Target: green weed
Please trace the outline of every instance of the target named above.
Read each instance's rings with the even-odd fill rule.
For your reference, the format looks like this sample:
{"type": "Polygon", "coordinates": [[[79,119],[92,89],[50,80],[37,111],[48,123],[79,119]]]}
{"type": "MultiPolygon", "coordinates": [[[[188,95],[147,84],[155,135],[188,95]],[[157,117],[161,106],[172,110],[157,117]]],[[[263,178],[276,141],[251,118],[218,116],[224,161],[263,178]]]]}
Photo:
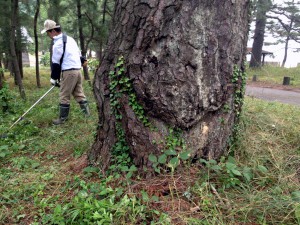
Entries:
{"type": "MultiPolygon", "coordinates": [[[[42,88],[36,89],[34,69],[25,68],[24,84],[27,94],[27,102],[22,101],[18,94],[18,90],[13,83],[13,78],[5,74],[6,81],[9,86],[9,93],[12,97],[9,112],[0,112],[0,132],[8,135],[0,140],[0,224],[177,224],[300,224],[299,177],[300,153],[300,111],[298,107],[246,97],[240,117],[241,122],[238,127],[239,141],[235,146],[230,157],[223,158],[218,162],[208,159],[195,164],[186,163],[185,171],[174,170],[172,174],[160,173],[157,178],[142,179],[135,173],[136,169],[128,155],[128,149],[119,128],[119,141],[114,147],[115,156],[110,173],[104,173],[97,168],[89,167],[83,159],[93,142],[97,121],[97,111],[92,92],[85,82],[85,89],[89,99],[92,114],[90,119],[84,118],[76,102],[71,102],[70,120],[62,126],[54,127],[50,121],[58,115],[57,101],[58,89],[54,90],[17,124],[12,129],[8,129],[39,97],[49,89],[49,70],[42,68],[41,73],[42,88]]],[[[185,144],[181,140],[179,131],[170,130],[170,133],[163,142],[165,149],[158,157],[150,156],[149,160],[161,170],[172,170],[168,165],[175,167],[179,163],[190,162],[185,144]]],[[[297,80],[296,74],[293,83],[297,80]]],[[[224,111],[229,110],[224,106],[224,111]]]]}
{"type": "Polygon", "coordinates": [[[300,75],[299,77],[300,71],[300,67],[290,68],[285,68],[270,66],[265,66],[260,69],[248,69],[247,71],[248,77],[248,81],[251,81],[253,76],[256,75],[259,83],[262,83],[266,85],[282,85],[283,83],[283,78],[287,76],[291,78],[290,85],[292,87],[299,88],[300,86],[300,75]]]}

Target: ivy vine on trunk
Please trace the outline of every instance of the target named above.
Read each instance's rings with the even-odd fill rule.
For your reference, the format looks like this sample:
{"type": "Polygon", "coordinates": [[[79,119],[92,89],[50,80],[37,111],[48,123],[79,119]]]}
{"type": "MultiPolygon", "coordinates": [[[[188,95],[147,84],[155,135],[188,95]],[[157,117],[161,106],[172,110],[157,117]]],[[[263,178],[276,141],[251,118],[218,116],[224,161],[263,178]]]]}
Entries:
{"type": "Polygon", "coordinates": [[[165,162],[168,167],[180,166],[183,160],[201,158],[217,159],[225,153],[237,122],[243,99],[244,67],[249,19],[249,0],[232,1],[225,0],[183,1],[144,1],[138,0],[128,1],[116,1],[113,23],[108,42],[100,67],[97,71],[94,82],[94,92],[98,107],[99,119],[99,125],[95,141],[89,153],[89,159],[92,164],[100,166],[104,169],[108,168],[113,158],[112,149],[118,141],[118,131],[122,129],[131,160],[139,170],[152,169],[157,169],[156,163],[165,162]],[[122,56],[122,69],[118,67],[122,56]],[[119,76],[116,81],[111,75],[119,76]],[[172,135],[175,130],[177,135],[172,135]]]}

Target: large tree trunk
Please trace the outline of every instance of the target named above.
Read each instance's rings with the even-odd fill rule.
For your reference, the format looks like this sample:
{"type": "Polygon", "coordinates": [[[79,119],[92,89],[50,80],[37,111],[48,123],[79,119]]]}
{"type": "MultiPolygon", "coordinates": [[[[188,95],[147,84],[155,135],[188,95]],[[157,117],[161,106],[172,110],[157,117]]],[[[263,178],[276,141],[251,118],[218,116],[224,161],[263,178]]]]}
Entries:
{"type": "Polygon", "coordinates": [[[186,146],[192,158],[204,157],[216,159],[223,155],[226,149],[240,110],[243,87],[241,80],[246,49],[249,18],[249,0],[232,1],[224,0],[183,1],[170,0],[166,1],[153,0],[149,1],[135,0],[116,1],[113,24],[108,43],[102,62],[95,76],[94,85],[94,93],[98,104],[99,124],[96,139],[89,154],[89,159],[92,164],[101,165],[104,170],[110,163],[111,151],[118,138],[119,129],[125,131],[125,139],[130,149],[130,154],[136,166],[140,168],[144,166],[150,167],[149,154],[159,156],[168,144],[166,140],[170,135],[171,130],[180,130],[186,146]],[[124,56],[125,62],[124,66],[125,70],[124,75],[130,79],[139,104],[143,106],[145,116],[152,125],[147,127],[138,117],[143,118],[133,112],[131,95],[123,91],[116,93],[120,87],[114,87],[109,72],[122,73],[122,66],[115,70],[115,64],[120,56],[124,56]],[[113,107],[117,97],[119,108],[113,107]]]}

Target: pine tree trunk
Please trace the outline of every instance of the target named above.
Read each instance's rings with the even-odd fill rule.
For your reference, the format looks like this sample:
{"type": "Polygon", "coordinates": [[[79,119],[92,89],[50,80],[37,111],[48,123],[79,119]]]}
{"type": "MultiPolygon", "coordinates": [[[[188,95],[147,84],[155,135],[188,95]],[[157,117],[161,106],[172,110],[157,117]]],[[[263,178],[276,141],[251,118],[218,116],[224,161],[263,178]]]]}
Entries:
{"type": "Polygon", "coordinates": [[[270,0],[259,0],[257,4],[256,22],[254,35],[254,39],[252,47],[251,57],[249,66],[252,68],[259,67],[261,67],[262,57],[262,50],[264,42],[264,36],[266,24],[266,13],[268,10],[268,1],[270,0]]]}
{"type": "MultiPolygon", "coordinates": [[[[85,39],[83,32],[82,16],[81,7],[81,0],[77,0],[77,13],[79,28],[79,34],[80,44],[81,52],[82,56],[86,57],[87,50],[84,45],[85,39]]],[[[86,67],[83,68],[84,75],[84,79],[88,81],[90,81],[89,73],[88,72],[88,68],[86,67]]]]}
{"type": "MultiPolygon", "coordinates": [[[[0,53],[0,93],[1,91],[4,87],[4,71],[2,65],[2,53],[0,53]]],[[[8,108],[8,99],[4,96],[2,96],[1,101],[3,101],[1,109],[3,113],[7,112],[8,108]],[[4,103],[6,104],[3,104],[4,103]]]]}
{"type": "MultiPolygon", "coordinates": [[[[3,55],[3,53],[0,53],[0,78],[4,80],[4,69],[2,65],[3,55]]],[[[1,83],[1,89],[2,87],[2,81],[1,83]]]]}
{"type": "Polygon", "coordinates": [[[34,18],[34,30],[35,48],[35,55],[36,63],[35,61],[36,71],[36,79],[37,87],[40,88],[41,86],[40,76],[39,69],[39,53],[38,55],[39,49],[38,37],[37,30],[37,22],[39,14],[40,8],[40,0],[37,0],[36,4],[36,8],[34,18]]]}
{"type": "Polygon", "coordinates": [[[3,87],[4,77],[3,67],[2,69],[2,54],[0,54],[0,91],[3,87]]]}
{"type": "Polygon", "coordinates": [[[16,35],[16,17],[18,9],[18,0],[11,0],[13,12],[11,16],[11,26],[10,45],[10,51],[12,59],[14,70],[16,82],[19,88],[20,96],[23,98],[21,99],[26,99],[25,91],[23,85],[21,77],[21,73],[20,71],[18,57],[17,57],[15,44],[16,38],[15,33],[16,35]]]}
{"type": "Polygon", "coordinates": [[[23,64],[23,59],[22,54],[23,50],[25,51],[26,49],[23,49],[22,40],[21,27],[19,19],[19,8],[17,4],[16,6],[17,8],[14,15],[15,19],[16,38],[15,42],[16,52],[19,65],[20,75],[21,73],[21,79],[25,78],[24,77],[23,64]]]}
{"type": "MultiPolygon", "coordinates": [[[[150,154],[158,156],[169,146],[168,138],[174,130],[178,130],[192,159],[201,157],[217,159],[225,153],[229,140],[232,135],[240,110],[244,90],[243,75],[243,65],[245,57],[249,19],[248,9],[250,4],[248,0],[231,1],[225,0],[179,1],[173,0],[165,1],[153,0],[149,1],[135,0],[117,1],[111,30],[108,43],[100,67],[95,75],[94,86],[94,93],[98,104],[99,124],[96,139],[89,154],[89,159],[92,164],[99,165],[104,169],[110,164],[112,148],[117,141],[120,130],[125,131],[125,138],[133,161],[138,168],[151,167],[150,154]],[[122,73],[120,66],[116,71],[115,66],[120,56],[124,57],[124,76],[130,79],[133,89],[133,94],[137,96],[137,102],[132,97],[132,93],[125,92],[118,86],[114,87],[112,77],[108,74],[113,71],[122,73]],[[137,113],[134,109],[137,103],[143,107],[145,117],[137,113]],[[148,126],[140,120],[148,119],[152,125],[148,126]],[[117,101],[120,107],[115,109],[112,103],[117,101]]],[[[176,146],[176,152],[184,151],[185,146],[176,146]]]]}
{"type": "Polygon", "coordinates": [[[283,69],[285,66],[285,65],[287,58],[288,51],[289,39],[290,39],[289,36],[290,35],[288,35],[285,42],[284,55],[284,56],[281,66],[283,69]]]}

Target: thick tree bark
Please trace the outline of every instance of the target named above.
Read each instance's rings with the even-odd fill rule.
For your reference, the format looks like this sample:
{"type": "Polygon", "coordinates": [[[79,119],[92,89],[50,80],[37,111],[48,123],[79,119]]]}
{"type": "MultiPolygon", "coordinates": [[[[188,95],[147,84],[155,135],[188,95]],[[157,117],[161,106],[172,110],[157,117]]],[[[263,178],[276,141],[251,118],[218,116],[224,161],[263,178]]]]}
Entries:
{"type": "Polygon", "coordinates": [[[36,79],[37,87],[40,88],[41,86],[40,76],[39,69],[39,53],[38,55],[39,49],[37,29],[37,20],[39,15],[40,7],[40,0],[37,0],[36,4],[36,8],[34,18],[34,30],[35,48],[35,55],[36,63],[35,61],[36,67],[36,79]]]}
{"type": "Polygon", "coordinates": [[[94,85],[94,93],[97,101],[99,114],[99,126],[96,139],[89,154],[90,163],[101,165],[104,170],[110,163],[111,150],[117,139],[116,121],[120,121],[133,161],[139,168],[152,166],[149,160],[149,154],[160,155],[166,144],[164,140],[168,137],[170,128],[181,130],[182,136],[192,157],[218,158],[224,154],[241,106],[237,98],[242,96],[243,91],[241,81],[236,75],[241,75],[238,70],[243,70],[246,48],[249,19],[248,9],[249,5],[249,0],[230,1],[225,0],[182,1],[170,0],[166,1],[152,0],[145,1],[139,0],[125,0],[116,2],[113,25],[103,60],[95,76],[94,85]],[[125,74],[133,84],[133,89],[138,101],[143,107],[145,114],[155,129],[145,126],[137,117],[129,103],[129,98],[128,94],[122,94],[118,100],[121,107],[116,110],[122,115],[121,119],[117,118],[111,106],[110,71],[114,71],[115,64],[120,56],[124,56],[125,62],[125,74]]]}

